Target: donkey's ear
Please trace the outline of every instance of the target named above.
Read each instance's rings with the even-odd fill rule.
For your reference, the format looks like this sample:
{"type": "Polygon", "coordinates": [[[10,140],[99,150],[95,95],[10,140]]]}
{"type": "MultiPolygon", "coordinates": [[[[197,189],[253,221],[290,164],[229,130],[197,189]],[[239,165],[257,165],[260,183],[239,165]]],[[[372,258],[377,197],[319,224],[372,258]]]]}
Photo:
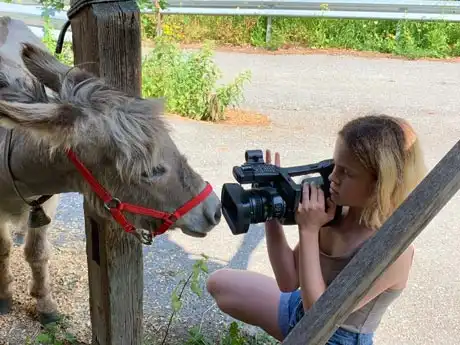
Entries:
{"type": "Polygon", "coordinates": [[[70,145],[77,125],[77,121],[82,121],[85,115],[79,108],[69,104],[60,104],[40,103],[28,104],[16,102],[12,102],[0,101],[0,126],[11,128],[19,127],[25,129],[40,138],[48,141],[52,144],[57,146],[64,145],[70,145]]]}
{"type": "Polygon", "coordinates": [[[60,91],[63,78],[65,74],[69,71],[70,67],[62,63],[47,51],[29,43],[23,43],[23,48],[21,54],[22,60],[27,68],[39,81],[51,89],[56,92],[60,91]]]}

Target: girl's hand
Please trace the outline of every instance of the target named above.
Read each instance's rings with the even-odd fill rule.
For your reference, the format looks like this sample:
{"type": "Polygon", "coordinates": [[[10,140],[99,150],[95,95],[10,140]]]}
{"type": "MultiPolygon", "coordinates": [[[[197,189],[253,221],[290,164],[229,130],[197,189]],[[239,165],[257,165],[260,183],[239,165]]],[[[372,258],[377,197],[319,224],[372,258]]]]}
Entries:
{"type": "MultiPolygon", "coordinates": [[[[266,155],[265,162],[267,164],[272,164],[272,157],[271,152],[268,148],[266,151],[266,155]]],[[[274,165],[275,165],[279,167],[280,165],[280,154],[277,152],[275,152],[274,165]]],[[[268,225],[273,224],[277,225],[275,226],[279,226],[281,225],[278,220],[279,219],[272,219],[267,221],[264,223],[268,225]]]]}
{"type": "Polygon", "coordinates": [[[296,213],[296,221],[300,231],[310,231],[317,232],[325,224],[332,220],[334,217],[336,206],[329,197],[327,200],[328,209],[326,213],[325,208],[325,201],[324,194],[321,188],[307,183],[305,182],[303,186],[302,199],[302,203],[299,203],[298,209],[296,213]]]}
{"type": "MultiPolygon", "coordinates": [[[[265,163],[270,164],[272,164],[271,152],[268,148],[266,151],[266,156],[265,163]]],[[[274,166],[275,165],[279,167],[280,165],[280,154],[277,152],[275,152],[274,166]]]]}

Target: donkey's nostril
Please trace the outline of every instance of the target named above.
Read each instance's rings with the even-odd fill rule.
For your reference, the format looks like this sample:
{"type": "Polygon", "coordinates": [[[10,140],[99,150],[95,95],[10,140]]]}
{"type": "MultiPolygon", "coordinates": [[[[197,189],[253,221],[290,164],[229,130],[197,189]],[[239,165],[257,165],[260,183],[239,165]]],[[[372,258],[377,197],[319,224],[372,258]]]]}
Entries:
{"type": "Polygon", "coordinates": [[[215,215],[214,216],[214,220],[216,224],[219,223],[220,220],[222,215],[221,208],[219,207],[216,211],[215,215]]]}
{"type": "Polygon", "coordinates": [[[215,211],[214,213],[210,210],[209,209],[206,213],[206,217],[210,224],[214,225],[218,224],[221,218],[221,210],[219,206],[215,211]]]}

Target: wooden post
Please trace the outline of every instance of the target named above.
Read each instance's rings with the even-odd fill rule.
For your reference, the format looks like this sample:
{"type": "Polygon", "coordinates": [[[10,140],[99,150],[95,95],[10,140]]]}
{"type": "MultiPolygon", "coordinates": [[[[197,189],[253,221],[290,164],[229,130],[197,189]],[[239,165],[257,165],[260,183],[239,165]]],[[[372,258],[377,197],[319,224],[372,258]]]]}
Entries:
{"type": "Polygon", "coordinates": [[[324,345],[337,328],[367,293],[373,283],[403,252],[415,239],[460,188],[460,140],[452,148],[408,197],[379,230],[358,252],[345,268],[337,276],[324,293],[304,316],[284,341],[285,345],[324,345]]]}
{"type": "MultiPolygon", "coordinates": [[[[87,255],[90,297],[90,308],[93,336],[92,345],[140,345],[142,340],[143,301],[143,267],[142,246],[134,236],[127,234],[114,222],[101,219],[92,213],[85,200],[84,206],[87,241],[87,255]]],[[[75,64],[102,77],[110,84],[134,96],[141,96],[141,46],[140,13],[135,1],[115,2],[94,4],[81,9],[71,20],[75,64]]],[[[75,4],[76,0],[71,0],[71,5],[75,4]]]]}

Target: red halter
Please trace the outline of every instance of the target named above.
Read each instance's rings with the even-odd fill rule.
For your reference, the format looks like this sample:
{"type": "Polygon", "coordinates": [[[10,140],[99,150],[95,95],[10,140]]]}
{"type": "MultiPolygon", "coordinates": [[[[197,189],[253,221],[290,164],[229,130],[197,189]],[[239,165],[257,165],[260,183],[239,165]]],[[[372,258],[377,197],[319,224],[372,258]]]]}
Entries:
{"type": "Polygon", "coordinates": [[[119,225],[123,227],[126,232],[136,234],[136,229],[125,217],[121,211],[125,211],[149,216],[164,220],[159,229],[153,232],[148,232],[147,236],[142,235],[141,240],[144,244],[152,244],[152,237],[162,234],[168,230],[171,225],[181,217],[200,203],[211,193],[212,189],[211,185],[207,183],[203,191],[172,213],[163,212],[136,205],[121,202],[119,199],[112,197],[94,177],[90,172],[77,157],[73,151],[69,149],[66,154],[90,185],[94,191],[104,203],[105,208],[110,212],[119,225]]]}

